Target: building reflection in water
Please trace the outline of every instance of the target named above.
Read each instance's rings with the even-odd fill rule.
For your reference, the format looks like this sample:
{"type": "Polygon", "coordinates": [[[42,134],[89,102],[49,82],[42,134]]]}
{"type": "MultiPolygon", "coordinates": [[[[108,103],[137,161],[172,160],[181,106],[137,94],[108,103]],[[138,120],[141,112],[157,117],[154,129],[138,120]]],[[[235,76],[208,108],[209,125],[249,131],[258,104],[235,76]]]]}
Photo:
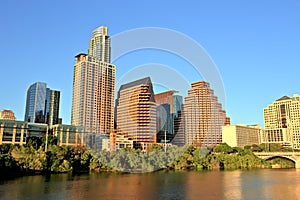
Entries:
{"type": "Polygon", "coordinates": [[[224,198],[222,199],[229,199],[227,200],[236,199],[242,199],[242,192],[241,179],[241,175],[242,171],[238,170],[234,170],[236,171],[229,171],[222,173],[222,184],[224,188],[224,198]]]}
{"type": "Polygon", "coordinates": [[[69,174],[62,174],[46,176],[28,176],[0,182],[0,199],[68,199],[72,200],[91,199],[113,199],[117,200],[138,199],[144,200],[161,199],[181,199],[185,200],[208,199],[223,199],[227,200],[242,199],[295,199],[299,198],[300,184],[300,171],[293,169],[262,169],[245,171],[240,170],[228,171],[205,171],[201,172],[193,171],[183,171],[157,172],[142,174],[124,174],[112,173],[86,174],[78,176],[73,176],[69,174]]]}

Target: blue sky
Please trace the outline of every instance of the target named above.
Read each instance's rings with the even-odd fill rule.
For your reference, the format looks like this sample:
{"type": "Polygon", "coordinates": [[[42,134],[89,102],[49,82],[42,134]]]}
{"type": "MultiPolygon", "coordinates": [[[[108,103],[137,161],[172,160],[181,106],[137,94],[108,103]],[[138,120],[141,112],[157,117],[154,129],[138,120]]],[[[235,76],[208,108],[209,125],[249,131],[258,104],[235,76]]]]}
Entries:
{"type": "MultiPolygon", "coordinates": [[[[111,36],[130,29],[149,27],[159,27],[175,30],[193,39],[203,47],[215,63],[222,79],[225,90],[226,100],[222,103],[233,123],[256,124],[263,124],[263,116],[262,109],[283,95],[291,95],[295,93],[300,93],[300,24],[300,2],[289,0],[285,1],[273,0],[257,1],[157,1],[93,1],[61,0],[43,1],[33,0],[21,1],[12,0],[1,2],[0,12],[1,22],[0,40],[1,72],[0,84],[1,88],[0,103],[0,109],[10,109],[14,111],[18,120],[23,120],[27,86],[38,81],[46,82],[50,88],[61,90],[61,116],[66,124],[70,123],[70,118],[74,56],[81,52],[87,52],[88,44],[92,30],[101,25],[108,26],[111,36]]],[[[190,82],[202,79],[190,70],[189,63],[169,53],[155,50],[145,50],[140,52],[133,52],[118,59],[115,63],[117,67],[117,80],[133,68],[144,64],[155,63],[166,65],[182,74],[190,82]]]]}

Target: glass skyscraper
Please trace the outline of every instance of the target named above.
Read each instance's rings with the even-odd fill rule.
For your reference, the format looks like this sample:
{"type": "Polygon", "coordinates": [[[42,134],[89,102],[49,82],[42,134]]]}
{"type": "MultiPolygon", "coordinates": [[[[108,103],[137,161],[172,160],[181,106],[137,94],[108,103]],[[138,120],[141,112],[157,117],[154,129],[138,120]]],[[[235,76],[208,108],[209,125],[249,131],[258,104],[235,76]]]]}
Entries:
{"type": "Polygon", "coordinates": [[[53,125],[58,123],[59,119],[59,107],[60,93],[59,91],[55,91],[48,88],[47,89],[47,84],[42,82],[36,82],[28,87],[27,91],[27,95],[25,111],[25,116],[24,121],[35,123],[46,123],[50,125],[53,125]]]}

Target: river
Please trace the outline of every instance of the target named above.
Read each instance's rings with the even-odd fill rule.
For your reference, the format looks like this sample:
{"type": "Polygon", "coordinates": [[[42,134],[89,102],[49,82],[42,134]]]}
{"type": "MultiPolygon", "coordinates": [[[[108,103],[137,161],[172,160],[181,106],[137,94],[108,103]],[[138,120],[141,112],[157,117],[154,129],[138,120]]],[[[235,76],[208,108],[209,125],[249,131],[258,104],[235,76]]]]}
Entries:
{"type": "Polygon", "coordinates": [[[9,180],[0,180],[0,199],[53,199],[57,200],[62,199],[78,200],[85,199],[101,199],[124,200],[128,199],[132,200],[183,199],[191,200],[196,199],[226,199],[230,200],[239,199],[251,200],[278,199],[300,199],[300,170],[292,169],[262,169],[245,171],[240,170],[228,171],[207,171],[203,172],[191,171],[181,171],[157,172],[142,174],[117,174],[111,173],[91,174],[75,175],[63,174],[44,176],[39,175],[22,177],[9,180]]]}

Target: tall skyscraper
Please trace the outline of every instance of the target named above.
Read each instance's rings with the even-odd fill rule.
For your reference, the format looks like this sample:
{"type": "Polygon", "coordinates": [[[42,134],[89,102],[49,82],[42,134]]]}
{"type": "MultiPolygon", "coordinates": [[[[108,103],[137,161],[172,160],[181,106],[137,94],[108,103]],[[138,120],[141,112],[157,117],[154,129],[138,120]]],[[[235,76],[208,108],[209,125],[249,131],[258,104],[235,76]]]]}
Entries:
{"type": "Polygon", "coordinates": [[[157,107],[157,133],[160,134],[160,132],[165,132],[165,131],[169,134],[174,134],[174,124],[173,119],[174,114],[173,95],[173,94],[177,92],[173,90],[169,91],[168,91],[157,94],[155,94],[155,100],[157,107]]]}
{"type": "Polygon", "coordinates": [[[128,83],[121,86],[118,92],[118,97],[116,101],[117,125],[118,133],[128,136],[128,138],[132,139],[137,144],[136,147],[138,147],[143,143],[156,143],[156,107],[151,79],[148,77],[128,83]]]}
{"type": "MultiPolygon", "coordinates": [[[[173,138],[175,134],[175,130],[174,127],[178,125],[174,125],[180,121],[174,119],[178,117],[178,113],[181,109],[182,105],[182,96],[176,95],[177,91],[171,90],[169,91],[164,92],[157,94],[155,94],[155,99],[157,106],[157,133],[159,137],[157,138],[163,138],[166,130],[166,134],[170,135],[170,139],[174,139],[173,138]]],[[[162,141],[157,141],[160,142],[162,141]]],[[[171,141],[166,141],[169,142],[171,141]]]]}
{"type": "Polygon", "coordinates": [[[53,125],[58,123],[59,119],[59,110],[60,92],[58,91],[52,90],[49,88],[47,88],[47,84],[42,82],[36,82],[28,87],[27,91],[27,95],[25,111],[25,117],[24,121],[36,123],[46,123],[50,125],[53,125]]]}
{"type": "Polygon", "coordinates": [[[88,52],[88,55],[97,58],[101,61],[108,63],[110,63],[111,48],[110,47],[110,37],[108,36],[108,32],[107,27],[102,26],[100,27],[99,27],[92,32],[92,37],[90,40],[88,52]]]}
{"type": "Polygon", "coordinates": [[[277,143],[299,149],[300,147],[300,95],[296,94],[292,97],[284,96],[274,102],[263,109],[264,117],[264,124],[265,130],[262,139],[262,143],[277,143]]]}
{"type": "Polygon", "coordinates": [[[52,90],[51,91],[48,87],[47,89],[46,98],[46,116],[45,114],[46,119],[45,120],[47,124],[52,125],[59,124],[61,123],[59,117],[59,109],[60,95],[60,91],[52,90]]]}
{"type": "Polygon", "coordinates": [[[114,129],[114,118],[113,114],[114,108],[114,98],[115,76],[115,65],[110,63],[110,38],[107,34],[107,27],[101,26],[93,31],[92,34],[89,45],[88,54],[79,54],[75,57],[76,61],[74,68],[73,85],[72,110],[71,119],[72,125],[85,127],[87,133],[91,133],[108,134],[114,129]]]}
{"type": "Polygon", "coordinates": [[[203,146],[213,146],[222,142],[222,126],[225,124],[226,114],[224,110],[222,110],[222,105],[218,102],[218,98],[214,95],[214,91],[210,87],[209,83],[203,81],[200,81],[192,83],[192,88],[188,91],[188,95],[185,99],[183,106],[186,136],[186,142],[188,145],[203,146]]]}

